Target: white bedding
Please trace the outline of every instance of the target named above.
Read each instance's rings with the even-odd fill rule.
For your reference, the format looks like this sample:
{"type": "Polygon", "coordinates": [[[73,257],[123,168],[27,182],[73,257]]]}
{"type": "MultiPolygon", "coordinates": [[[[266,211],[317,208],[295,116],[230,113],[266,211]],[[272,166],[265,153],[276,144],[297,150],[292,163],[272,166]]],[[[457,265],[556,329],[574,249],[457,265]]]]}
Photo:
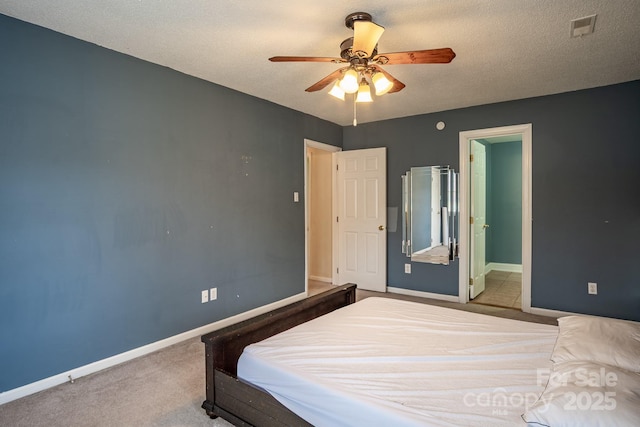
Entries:
{"type": "Polygon", "coordinates": [[[266,390],[288,408],[315,426],[501,426],[526,425],[520,416],[537,400],[545,387],[551,366],[550,356],[559,331],[556,326],[523,322],[405,301],[382,298],[368,298],[296,327],[246,348],[238,363],[238,376],[266,390]]]}

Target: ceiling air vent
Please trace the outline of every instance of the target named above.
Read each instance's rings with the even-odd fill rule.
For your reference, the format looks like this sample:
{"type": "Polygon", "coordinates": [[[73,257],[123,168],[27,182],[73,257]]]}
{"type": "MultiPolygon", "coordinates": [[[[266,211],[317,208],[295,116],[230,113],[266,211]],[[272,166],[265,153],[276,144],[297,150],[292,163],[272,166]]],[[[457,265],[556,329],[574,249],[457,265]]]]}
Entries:
{"type": "Polygon", "coordinates": [[[593,15],[576,19],[571,21],[571,37],[579,37],[590,34],[594,32],[595,23],[597,15],[593,15]]]}

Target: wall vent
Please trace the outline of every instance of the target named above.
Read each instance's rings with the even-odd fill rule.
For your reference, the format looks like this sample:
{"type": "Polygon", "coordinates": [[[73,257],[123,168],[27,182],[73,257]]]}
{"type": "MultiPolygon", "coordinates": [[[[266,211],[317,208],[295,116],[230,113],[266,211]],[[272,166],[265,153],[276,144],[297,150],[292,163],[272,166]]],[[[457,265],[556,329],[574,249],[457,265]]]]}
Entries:
{"type": "Polygon", "coordinates": [[[597,15],[593,15],[589,16],[572,20],[571,23],[571,37],[581,37],[590,34],[594,32],[595,23],[597,15]]]}

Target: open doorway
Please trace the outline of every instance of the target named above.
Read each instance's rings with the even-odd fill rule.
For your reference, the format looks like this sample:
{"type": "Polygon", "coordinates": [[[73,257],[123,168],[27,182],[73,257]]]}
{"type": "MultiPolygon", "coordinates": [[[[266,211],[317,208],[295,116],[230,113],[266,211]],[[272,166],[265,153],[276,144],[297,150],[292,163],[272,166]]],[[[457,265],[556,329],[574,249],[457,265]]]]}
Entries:
{"type": "Polygon", "coordinates": [[[306,295],[312,295],[332,287],[334,266],[333,243],[333,220],[334,216],[333,197],[333,176],[332,153],[342,150],[340,148],[310,140],[305,140],[305,191],[304,195],[305,207],[305,244],[306,250],[305,261],[306,295]]]}
{"type": "Polygon", "coordinates": [[[306,292],[310,294],[310,283],[314,288],[311,293],[325,289],[333,284],[356,283],[360,289],[386,293],[386,213],[386,147],[344,151],[340,148],[305,139],[305,194],[305,266],[306,292]]]}
{"type": "Polygon", "coordinates": [[[522,134],[494,137],[471,140],[470,175],[470,207],[472,220],[470,226],[470,298],[473,303],[521,309],[522,281],[522,134]]]}
{"type": "Polygon", "coordinates": [[[470,301],[519,309],[529,312],[531,303],[531,124],[460,132],[460,256],[459,301],[465,303],[470,301]],[[478,156],[485,157],[479,161],[478,156]]]}

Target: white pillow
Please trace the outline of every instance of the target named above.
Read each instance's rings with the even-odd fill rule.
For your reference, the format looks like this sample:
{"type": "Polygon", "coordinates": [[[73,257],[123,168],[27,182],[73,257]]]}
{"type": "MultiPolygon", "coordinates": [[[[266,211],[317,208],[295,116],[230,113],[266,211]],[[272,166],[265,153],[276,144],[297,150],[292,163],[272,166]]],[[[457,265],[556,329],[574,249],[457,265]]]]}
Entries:
{"type": "Polygon", "coordinates": [[[545,390],[537,402],[532,405],[521,418],[531,426],[546,426],[557,427],[574,426],[578,427],[591,426],[609,427],[614,426],[640,426],[640,374],[609,366],[590,362],[574,361],[555,364],[545,390]]]}
{"type": "Polygon", "coordinates": [[[576,360],[589,361],[615,366],[634,372],[640,372],[640,323],[636,322],[607,318],[584,316],[566,316],[558,319],[559,329],[559,335],[554,349],[552,353],[551,360],[556,363],[576,360]]]}

